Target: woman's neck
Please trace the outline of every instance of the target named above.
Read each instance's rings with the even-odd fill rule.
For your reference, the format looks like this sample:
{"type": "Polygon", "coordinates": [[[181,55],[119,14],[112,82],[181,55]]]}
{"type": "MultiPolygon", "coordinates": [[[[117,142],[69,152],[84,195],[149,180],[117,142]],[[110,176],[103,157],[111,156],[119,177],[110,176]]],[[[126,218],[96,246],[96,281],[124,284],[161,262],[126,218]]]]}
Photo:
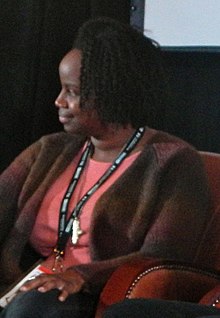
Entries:
{"type": "Polygon", "coordinates": [[[111,129],[107,130],[105,134],[99,138],[91,137],[91,141],[94,147],[92,158],[97,161],[108,162],[112,162],[117,156],[130,137],[132,136],[135,130],[135,129],[131,127],[127,127],[125,128],[119,128],[111,129]]]}

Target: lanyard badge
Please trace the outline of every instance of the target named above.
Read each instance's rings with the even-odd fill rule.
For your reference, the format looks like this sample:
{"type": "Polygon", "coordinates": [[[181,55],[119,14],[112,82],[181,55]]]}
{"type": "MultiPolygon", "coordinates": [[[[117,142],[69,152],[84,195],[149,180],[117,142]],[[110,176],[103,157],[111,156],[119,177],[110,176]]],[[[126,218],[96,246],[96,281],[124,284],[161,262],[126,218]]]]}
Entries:
{"type": "Polygon", "coordinates": [[[116,170],[133,149],[142,137],[144,133],[145,129],[144,127],[139,127],[125,145],[113,163],[101,177],[88,191],[80,200],[75,207],[71,214],[70,218],[66,221],[66,217],[68,210],[68,206],[71,198],[85,166],[90,153],[91,153],[93,145],[89,142],[84,150],[65,194],[61,203],[59,220],[58,237],[57,245],[54,250],[55,256],[56,254],[55,261],[56,265],[62,269],[60,261],[63,257],[66,243],[69,237],[72,236],[72,244],[75,245],[77,244],[80,236],[83,232],[80,226],[80,221],[79,216],[81,212],[82,208],[87,201],[92,195],[116,170]]]}

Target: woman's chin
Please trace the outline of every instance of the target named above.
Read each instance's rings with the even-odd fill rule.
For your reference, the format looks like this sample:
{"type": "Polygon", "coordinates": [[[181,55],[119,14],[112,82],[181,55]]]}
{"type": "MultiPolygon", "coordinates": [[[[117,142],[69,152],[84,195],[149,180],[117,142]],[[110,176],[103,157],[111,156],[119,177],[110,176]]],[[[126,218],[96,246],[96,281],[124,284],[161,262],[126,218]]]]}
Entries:
{"type": "Polygon", "coordinates": [[[75,127],[71,126],[73,125],[64,124],[63,127],[64,127],[64,131],[67,133],[71,134],[75,134],[84,135],[85,134],[83,130],[78,127],[73,126],[75,127]]]}

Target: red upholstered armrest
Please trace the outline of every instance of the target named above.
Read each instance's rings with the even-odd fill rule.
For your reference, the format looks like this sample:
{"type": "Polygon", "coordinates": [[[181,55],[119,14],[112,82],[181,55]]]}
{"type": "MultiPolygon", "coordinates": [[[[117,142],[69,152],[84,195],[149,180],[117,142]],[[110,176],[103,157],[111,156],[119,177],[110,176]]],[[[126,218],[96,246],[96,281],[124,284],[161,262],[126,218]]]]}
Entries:
{"type": "Polygon", "coordinates": [[[220,284],[218,285],[212,289],[202,297],[202,299],[198,302],[202,304],[216,306],[214,307],[220,308],[220,284]]]}
{"type": "Polygon", "coordinates": [[[155,298],[179,300],[197,302],[210,290],[220,283],[220,274],[208,270],[204,270],[181,263],[170,261],[150,259],[146,259],[141,262],[135,263],[127,263],[119,267],[112,275],[106,284],[101,294],[95,318],[102,317],[102,312],[107,306],[120,301],[126,298],[155,298]]]}

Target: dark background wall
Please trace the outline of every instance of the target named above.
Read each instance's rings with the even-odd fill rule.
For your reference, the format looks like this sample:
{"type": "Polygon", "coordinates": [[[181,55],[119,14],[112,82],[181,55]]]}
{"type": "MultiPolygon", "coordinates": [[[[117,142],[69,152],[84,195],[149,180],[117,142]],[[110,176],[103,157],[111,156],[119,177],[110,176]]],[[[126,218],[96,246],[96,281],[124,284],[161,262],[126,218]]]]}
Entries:
{"type": "Polygon", "coordinates": [[[188,141],[200,150],[216,152],[220,153],[220,48],[212,48],[205,47],[195,49],[187,48],[168,50],[164,49],[163,53],[170,80],[170,84],[173,96],[173,104],[167,107],[167,111],[165,115],[164,130],[172,133],[188,141]]]}
{"type": "MultiPolygon", "coordinates": [[[[1,0],[0,15],[0,140],[0,171],[4,169],[14,158],[17,154],[42,135],[63,129],[57,119],[57,112],[54,106],[54,101],[60,89],[58,73],[58,66],[62,57],[71,47],[78,27],[88,18],[103,15],[113,17],[127,23],[135,24],[140,28],[143,17],[143,9],[140,0],[82,0],[78,1],[74,0],[1,0]]],[[[163,127],[158,127],[175,134],[190,142],[201,150],[220,152],[220,102],[220,52],[192,52],[168,51],[164,50],[165,63],[170,74],[170,82],[173,93],[173,103],[167,106],[166,114],[163,114],[164,123],[163,127]]]]}
{"type": "MultiPolygon", "coordinates": [[[[171,92],[173,97],[172,104],[167,105],[166,112],[162,116],[163,125],[158,127],[171,133],[175,134],[191,143],[200,150],[212,151],[220,153],[220,47],[197,46],[183,47],[162,47],[165,65],[168,71],[170,78],[170,82],[171,92]]],[[[147,0],[131,0],[131,24],[136,25],[144,32],[144,23],[147,0]]],[[[179,35],[181,40],[181,29],[179,35]]]]}

